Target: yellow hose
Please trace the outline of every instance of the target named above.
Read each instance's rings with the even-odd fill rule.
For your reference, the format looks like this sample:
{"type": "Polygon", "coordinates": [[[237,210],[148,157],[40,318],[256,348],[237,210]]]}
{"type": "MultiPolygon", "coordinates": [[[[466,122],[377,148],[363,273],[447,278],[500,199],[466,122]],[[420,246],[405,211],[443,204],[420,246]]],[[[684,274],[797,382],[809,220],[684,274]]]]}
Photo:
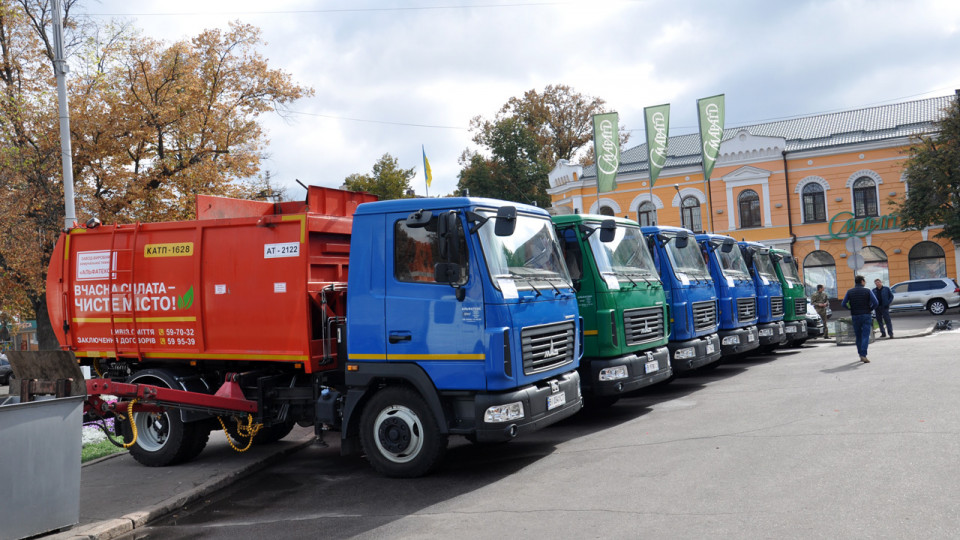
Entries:
{"type": "Polygon", "coordinates": [[[249,438],[245,447],[241,449],[233,443],[233,439],[228,431],[222,418],[218,416],[217,418],[220,423],[229,445],[236,451],[241,453],[247,451],[252,445],[254,437],[263,426],[261,423],[254,424],[252,415],[248,415],[248,421],[246,426],[238,419],[236,420],[237,426],[237,431],[238,435],[249,438]]]}
{"type": "Polygon", "coordinates": [[[132,440],[129,442],[124,444],[123,448],[127,449],[133,446],[136,442],[138,437],[138,433],[136,423],[134,420],[133,409],[134,403],[138,400],[134,399],[128,404],[128,413],[127,417],[131,427],[132,433],[132,440]]]}

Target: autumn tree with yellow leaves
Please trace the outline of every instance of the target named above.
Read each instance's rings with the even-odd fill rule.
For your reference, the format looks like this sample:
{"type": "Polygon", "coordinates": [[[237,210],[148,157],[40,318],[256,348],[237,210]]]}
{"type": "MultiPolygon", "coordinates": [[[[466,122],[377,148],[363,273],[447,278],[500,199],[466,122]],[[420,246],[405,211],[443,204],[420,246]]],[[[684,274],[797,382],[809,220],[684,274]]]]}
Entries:
{"type": "MultiPolygon", "coordinates": [[[[70,16],[77,0],[67,1],[65,23],[74,46],[70,58],[69,94],[77,215],[79,222],[97,216],[103,223],[191,219],[194,215],[197,193],[253,198],[271,191],[258,174],[266,139],[258,120],[264,113],[282,112],[288,104],[313,92],[293,82],[288,73],[272,68],[258,50],[263,43],[258,28],[236,22],[224,30],[208,30],[191,39],[169,44],[142,37],[126,26],[79,24],[70,16]]],[[[37,0],[0,0],[0,185],[0,311],[37,318],[40,347],[56,347],[46,314],[44,283],[50,255],[63,224],[63,200],[57,108],[50,33],[48,2],[37,0]]]]}

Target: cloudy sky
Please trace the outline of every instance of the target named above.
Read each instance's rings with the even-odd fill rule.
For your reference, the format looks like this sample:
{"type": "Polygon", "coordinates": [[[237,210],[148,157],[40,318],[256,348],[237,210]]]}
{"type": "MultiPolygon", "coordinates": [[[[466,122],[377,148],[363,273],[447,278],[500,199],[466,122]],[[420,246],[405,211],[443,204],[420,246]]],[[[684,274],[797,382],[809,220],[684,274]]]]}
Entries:
{"type": "Polygon", "coordinates": [[[552,84],[566,84],[587,95],[602,97],[632,133],[631,147],[644,141],[642,108],[671,102],[671,135],[696,132],[696,99],[722,93],[726,96],[726,127],[949,94],[960,87],[960,3],[955,0],[717,1],[649,0],[328,0],[274,1],[228,0],[90,0],[79,9],[102,19],[128,19],[148,36],[169,41],[190,38],[206,28],[224,28],[236,19],[259,26],[267,43],[263,50],[272,67],[286,70],[298,83],[315,88],[315,96],[295,103],[289,120],[270,115],[263,122],[270,136],[269,157],[263,164],[294,198],[300,198],[294,180],[337,188],[348,174],[369,172],[377,159],[387,152],[398,159],[401,167],[418,169],[413,188],[424,194],[421,145],[425,147],[435,177],[429,194],[449,194],[455,190],[461,152],[474,147],[468,128],[470,119],[478,115],[490,118],[511,97],[552,84]]]}

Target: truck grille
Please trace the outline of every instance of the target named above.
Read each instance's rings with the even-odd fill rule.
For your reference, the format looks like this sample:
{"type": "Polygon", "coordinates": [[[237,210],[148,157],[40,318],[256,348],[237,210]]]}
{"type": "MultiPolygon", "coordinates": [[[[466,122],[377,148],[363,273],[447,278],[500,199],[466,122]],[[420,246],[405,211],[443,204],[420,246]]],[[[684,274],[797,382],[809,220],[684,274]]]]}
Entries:
{"type": "Polygon", "coordinates": [[[783,297],[770,297],[770,304],[771,316],[776,317],[784,315],[784,308],[783,297]]]}
{"type": "Polygon", "coordinates": [[[549,370],[565,364],[572,363],[575,357],[575,326],[573,321],[523,328],[521,332],[521,343],[524,374],[529,375],[549,370]]]}
{"type": "Polygon", "coordinates": [[[795,307],[795,314],[802,315],[806,314],[806,298],[798,298],[794,299],[795,307]]]}
{"type": "Polygon", "coordinates": [[[624,311],[624,327],[627,345],[631,346],[661,339],[664,335],[664,325],[663,310],[660,306],[653,308],[645,308],[628,310],[624,311]]]}
{"type": "Polygon", "coordinates": [[[737,319],[741,321],[750,320],[756,317],[756,298],[737,298],[737,319]]]}
{"type": "Polygon", "coordinates": [[[692,304],[693,317],[694,321],[694,329],[697,331],[712,329],[716,324],[716,301],[707,301],[705,302],[697,302],[692,304]]]}

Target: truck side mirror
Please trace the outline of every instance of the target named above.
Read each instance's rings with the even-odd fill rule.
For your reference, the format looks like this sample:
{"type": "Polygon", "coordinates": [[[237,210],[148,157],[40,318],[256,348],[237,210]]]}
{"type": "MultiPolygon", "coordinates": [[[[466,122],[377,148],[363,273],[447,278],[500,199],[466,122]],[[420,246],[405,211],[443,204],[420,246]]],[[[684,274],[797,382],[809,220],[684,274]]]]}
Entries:
{"type": "Polygon", "coordinates": [[[503,237],[513,235],[516,227],[516,220],[517,214],[516,207],[510,206],[505,206],[498,209],[497,214],[494,235],[503,237]]]}
{"type": "Polygon", "coordinates": [[[425,228],[432,218],[432,213],[429,211],[419,210],[412,213],[406,218],[405,225],[410,228],[425,228]]]}
{"type": "Polygon", "coordinates": [[[724,253],[730,253],[732,250],[735,244],[735,242],[731,240],[727,239],[722,243],[721,248],[721,252],[724,253]]]}
{"type": "Polygon", "coordinates": [[[441,259],[445,262],[450,262],[457,252],[458,243],[457,232],[457,216],[455,211],[449,211],[440,215],[437,224],[437,232],[439,244],[439,254],[441,259]]]}
{"type": "Polygon", "coordinates": [[[748,267],[752,267],[753,263],[753,252],[749,250],[743,250],[742,254],[745,262],[748,267]]]}
{"type": "Polygon", "coordinates": [[[613,219],[608,219],[602,221],[600,228],[600,241],[604,243],[608,243],[614,240],[616,235],[616,223],[613,219]]]}
{"type": "Polygon", "coordinates": [[[789,264],[793,262],[794,260],[792,256],[790,255],[786,255],[782,257],[783,262],[784,262],[789,264]]]}
{"type": "Polygon", "coordinates": [[[434,278],[437,283],[446,283],[450,284],[459,282],[461,277],[461,269],[459,264],[449,262],[435,263],[435,269],[434,278]]]}
{"type": "Polygon", "coordinates": [[[681,231],[676,237],[675,243],[678,249],[682,249],[686,247],[688,243],[688,235],[685,231],[681,231]]]}
{"type": "Polygon", "coordinates": [[[775,253],[770,253],[770,255],[771,259],[775,262],[779,262],[784,258],[780,255],[775,253]]]}

